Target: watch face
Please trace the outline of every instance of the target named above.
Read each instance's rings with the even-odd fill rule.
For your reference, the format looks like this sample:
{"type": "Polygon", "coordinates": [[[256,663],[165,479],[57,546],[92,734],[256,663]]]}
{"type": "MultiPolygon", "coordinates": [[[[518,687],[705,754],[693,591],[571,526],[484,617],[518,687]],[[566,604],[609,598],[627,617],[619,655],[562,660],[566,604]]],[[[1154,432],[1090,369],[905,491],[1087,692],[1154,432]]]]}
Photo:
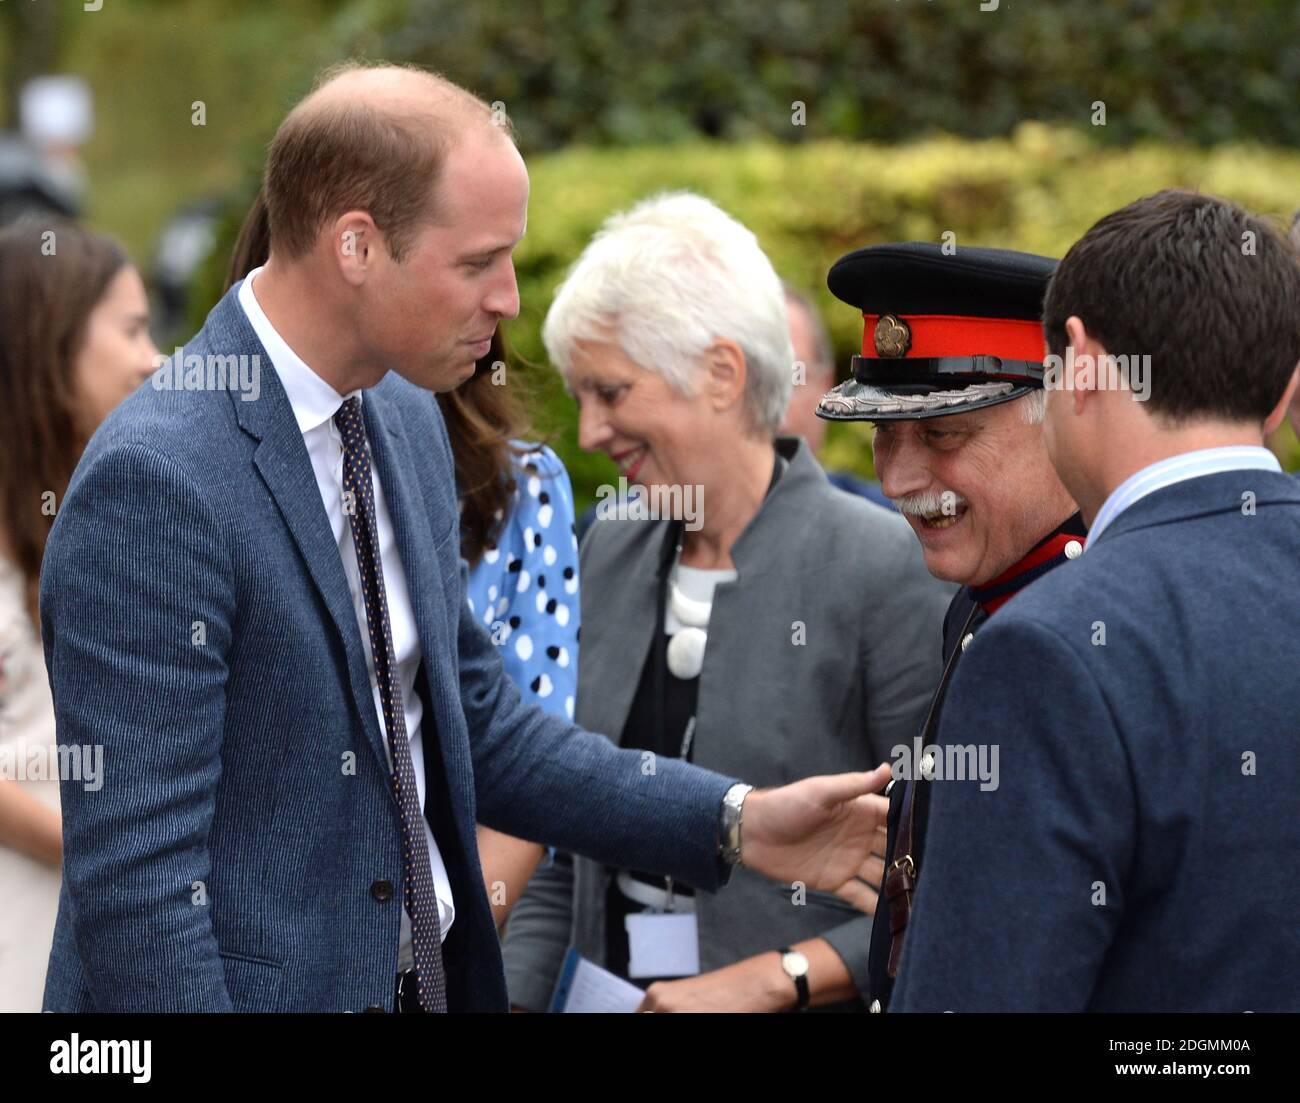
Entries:
{"type": "Polygon", "coordinates": [[[809,962],[805,955],[797,951],[790,951],[782,956],[782,965],[787,974],[793,978],[806,976],[809,970],[809,962]]]}

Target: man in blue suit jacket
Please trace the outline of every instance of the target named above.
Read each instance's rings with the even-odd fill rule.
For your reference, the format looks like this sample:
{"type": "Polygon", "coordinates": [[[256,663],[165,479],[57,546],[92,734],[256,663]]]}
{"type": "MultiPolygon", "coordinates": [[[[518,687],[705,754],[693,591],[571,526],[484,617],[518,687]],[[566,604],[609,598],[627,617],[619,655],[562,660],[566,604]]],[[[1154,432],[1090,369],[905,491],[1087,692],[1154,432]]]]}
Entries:
{"type": "Polygon", "coordinates": [[[519,311],[511,254],[525,227],[528,178],[516,149],[483,102],[430,74],[382,67],[338,73],[290,113],[271,146],[265,183],[272,233],[271,260],[223,297],[196,338],[108,420],[83,454],[48,542],[41,592],[42,628],[61,744],[103,746],[102,788],[63,782],[65,875],[45,994],[45,1010],[222,1011],[505,1010],[506,994],[497,937],[478,862],[475,823],[715,889],[737,859],[777,879],[848,892],[856,875],[879,879],[875,846],[887,771],[814,779],[763,792],[676,761],[653,761],[522,704],[490,639],[467,609],[452,455],[434,395],[469,378],[499,320],[519,311]]]}
{"type": "Polygon", "coordinates": [[[1051,351],[1045,432],[1053,463],[1091,526],[1085,552],[1021,592],[974,640],[952,682],[937,741],[945,752],[996,739],[1002,769],[995,789],[953,780],[933,786],[926,878],[920,884],[894,993],[895,1011],[1297,1011],[1300,1007],[1300,491],[1263,446],[1300,384],[1300,261],[1271,226],[1213,197],[1165,191],[1102,218],[1060,262],[1046,297],[1044,326],[1051,351]]]}

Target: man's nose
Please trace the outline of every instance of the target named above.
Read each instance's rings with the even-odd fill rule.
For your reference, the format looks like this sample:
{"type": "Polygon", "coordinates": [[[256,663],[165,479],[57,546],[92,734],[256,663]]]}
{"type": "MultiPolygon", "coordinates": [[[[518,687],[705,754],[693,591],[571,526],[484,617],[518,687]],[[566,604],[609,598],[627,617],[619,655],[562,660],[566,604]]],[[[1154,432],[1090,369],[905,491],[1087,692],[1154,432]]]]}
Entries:
{"type": "Polygon", "coordinates": [[[882,492],[893,501],[927,490],[931,483],[932,476],[919,450],[905,442],[892,441],[883,446],[878,437],[873,442],[873,452],[877,475],[880,479],[882,492]]]}
{"type": "Polygon", "coordinates": [[[518,316],[520,308],[520,301],[515,271],[511,260],[507,260],[506,273],[492,288],[484,302],[484,311],[502,318],[512,319],[518,316]]]}

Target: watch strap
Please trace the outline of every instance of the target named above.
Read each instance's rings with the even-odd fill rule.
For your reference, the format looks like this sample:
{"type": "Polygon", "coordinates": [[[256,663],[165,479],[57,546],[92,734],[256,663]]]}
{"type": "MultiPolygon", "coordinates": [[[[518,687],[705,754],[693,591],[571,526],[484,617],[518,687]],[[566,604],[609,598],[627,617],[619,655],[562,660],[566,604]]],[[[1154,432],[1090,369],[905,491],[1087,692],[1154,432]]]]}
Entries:
{"type": "Polygon", "coordinates": [[[806,971],[799,975],[792,974],[786,967],[786,955],[797,952],[790,947],[786,947],[778,950],[780,957],[782,968],[794,983],[796,990],[796,1010],[804,1010],[810,1005],[810,988],[806,971]]]}

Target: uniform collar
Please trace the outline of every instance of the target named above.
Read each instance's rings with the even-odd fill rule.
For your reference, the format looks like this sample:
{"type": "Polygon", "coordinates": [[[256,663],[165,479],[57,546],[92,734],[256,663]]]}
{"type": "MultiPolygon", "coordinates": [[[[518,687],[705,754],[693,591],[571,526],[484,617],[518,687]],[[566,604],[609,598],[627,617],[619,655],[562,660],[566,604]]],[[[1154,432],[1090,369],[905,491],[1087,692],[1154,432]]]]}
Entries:
{"type": "Polygon", "coordinates": [[[991,615],[1023,588],[1057,566],[1081,554],[1086,543],[1087,532],[1080,513],[1077,512],[1041,540],[1017,563],[989,582],[979,587],[969,586],[967,590],[972,600],[981,606],[987,615],[991,615]]]}
{"type": "Polygon", "coordinates": [[[360,389],[343,397],[300,358],[273,327],[253,292],[254,279],[263,270],[260,266],[249,272],[241,284],[238,294],[239,302],[267,354],[288,398],[300,431],[304,434],[331,420],[347,397],[363,398],[360,389]]]}

